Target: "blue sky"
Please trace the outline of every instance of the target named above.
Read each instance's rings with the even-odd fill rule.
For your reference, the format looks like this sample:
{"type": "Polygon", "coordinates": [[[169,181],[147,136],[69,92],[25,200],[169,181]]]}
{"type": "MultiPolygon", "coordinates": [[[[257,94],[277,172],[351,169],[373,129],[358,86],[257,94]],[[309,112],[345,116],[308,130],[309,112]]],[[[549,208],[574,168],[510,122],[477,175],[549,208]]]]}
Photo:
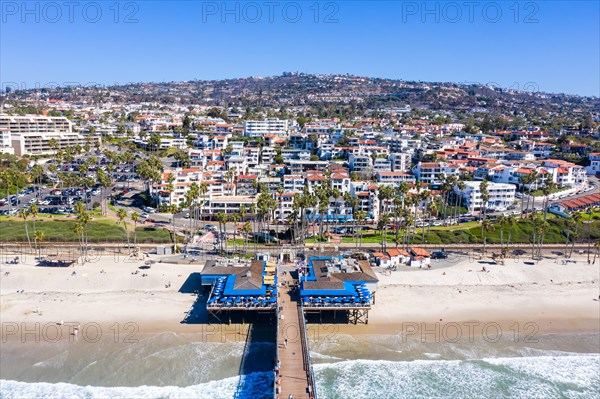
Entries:
{"type": "Polygon", "coordinates": [[[598,1],[566,2],[553,1],[521,2],[466,1],[446,2],[397,1],[383,2],[338,1],[243,1],[239,2],[205,1],[162,2],[156,1],[75,1],[73,6],[67,1],[21,3],[2,0],[1,5],[0,56],[0,83],[28,88],[54,84],[106,84],[148,81],[169,81],[279,75],[284,71],[315,73],[347,73],[359,75],[428,81],[474,82],[512,88],[600,96],[600,7],[598,1]]]}

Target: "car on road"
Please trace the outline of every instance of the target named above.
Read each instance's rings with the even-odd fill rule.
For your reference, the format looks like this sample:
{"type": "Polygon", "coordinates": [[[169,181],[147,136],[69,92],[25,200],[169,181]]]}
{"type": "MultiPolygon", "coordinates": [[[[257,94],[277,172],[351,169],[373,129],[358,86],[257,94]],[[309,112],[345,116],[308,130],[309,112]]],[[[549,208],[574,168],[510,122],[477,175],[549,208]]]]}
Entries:
{"type": "Polygon", "coordinates": [[[140,214],[140,218],[146,219],[149,218],[150,215],[149,214],[144,212],[145,213],[140,214]]]}
{"type": "Polygon", "coordinates": [[[148,213],[155,213],[156,211],[156,209],[151,207],[144,207],[143,210],[148,213]]]}

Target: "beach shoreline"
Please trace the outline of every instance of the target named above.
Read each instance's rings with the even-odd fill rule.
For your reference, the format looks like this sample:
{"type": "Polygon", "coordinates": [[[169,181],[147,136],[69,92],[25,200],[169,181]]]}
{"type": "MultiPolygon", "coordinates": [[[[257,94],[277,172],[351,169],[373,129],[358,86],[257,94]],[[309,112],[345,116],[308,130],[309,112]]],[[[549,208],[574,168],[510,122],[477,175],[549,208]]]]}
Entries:
{"type": "MultiPolygon", "coordinates": [[[[588,264],[583,257],[565,266],[551,257],[531,266],[522,261],[508,259],[504,266],[484,264],[487,270],[483,272],[481,262],[458,258],[449,265],[438,267],[434,262],[432,270],[403,268],[388,275],[378,274],[380,283],[367,325],[333,324],[336,332],[351,334],[417,335],[436,328],[456,335],[457,326],[473,335],[492,334],[495,329],[507,334],[512,333],[592,332],[600,330],[600,268],[588,264]]],[[[97,324],[105,331],[151,333],[170,332],[181,333],[198,333],[219,331],[218,324],[206,324],[206,313],[198,306],[187,324],[183,322],[196,299],[196,294],[180,292],[191,274],[202,270],[200,265],[156,263],[142,273],[139,268],[144,262],[116,262],[109,256],[92,263],[64,268],[37,267],[32,264],[2,265],[0,284],[2,339],[12,339],[33,326],[61,325],[65,328],[97,324]]],[[[326,322],[317,329],[316,336],[331,334],[326,322]]],[[[314,328],[315,322],[310,321],[309,330],[314,328]]]]}

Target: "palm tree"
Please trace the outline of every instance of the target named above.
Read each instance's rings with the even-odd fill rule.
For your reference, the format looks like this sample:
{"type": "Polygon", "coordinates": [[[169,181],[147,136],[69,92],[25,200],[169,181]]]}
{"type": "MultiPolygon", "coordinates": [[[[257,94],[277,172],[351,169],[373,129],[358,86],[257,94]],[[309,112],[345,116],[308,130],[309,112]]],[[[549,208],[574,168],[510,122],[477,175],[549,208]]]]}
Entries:
{"type": "Polygon", "coordinates": [[[594,251],[594,256],[592,264],[595,264],[597,255],[600,255],[600,241],[596,241],[594,244],[595,252],[594,251]]]}
{"type": "Polygon", "coordinates": [[[29,244],[30,249],[32,249],[32,247],[30,237],[28,231],[27,219],[29,215],[29,213],[25,208],[21,208],[20,212],[19,210],[19,215],[24,221],[24,225],[28,242],[29,244]]]}
{"type": "Polygon", "coordinates": [[[437,217],[438,213],[438,209],[435,200],[431,201],[430,200],[428,204],[427,205],[427,213],[429,216],[429,220],[427,223],[427,234],[430,235],[431,233],[431,220],[433,216],[437,217]]]}
{"type": "Polygon", "coordinates": [[[206,182],[202,182],[199,186],[198,192],[199,202],[199,218],[202,219],[202,211],[205,201],[205,197],[209,190],[208,186],[206,182]]]}
{"type": "Polygon", "coordinates": [[[57,138],[52,138],[48,140],[48,144],[50,148],[52,148],[55,152],[55,158],[56,158],[58,147],[59,149],[58,141],[55,139],[57,138]]]}
{"type": "Polygon", "coordinates": [[[504,231],[504,227],[507,223],[507,217],[502,215],[497,219],[497,223],[500,228],[500,239],[501,247],[504,247],[504,234],[503,236],[504,231]]]}
{"type": "Polygon", "coordinates": [[[393,193],[392,192],[392,188],[389,186],[387,186],[383,185],[385,186],[380,186],[378,190],[379,208],[379,213],[380,217],[382,216],[385,211],[385,206],[388,199],[392,198],[393,193]]]}
{"type": "MultiPolygon", "coordinates": [[[[466,188],[466,184],[463,180],[458,180],[456,184],[457,187],[459,192],[458,195],[458,202],[457,213],[460,214],[460,209],[462,208],[463,194],[463,193],[466,188]]],[[[459,222],[459,218],[457,216],[457,222],[459,222]]]]}
{"type": "Polygon", "coordinates": [[[192,223],[196,218],[197,200],[199,197],[199,187],[197,183],[193,182],[190,187],[188,191],[185,193],[186,203],[190,210],[190,237],[193,235],[192,230],[193,230],[192,223]]]}
{"type": "Polygon", "coordinates": [[[172,219],[172,234],[174,251],[177,251],[176,233],[175,226],[175,207],[172,200],[172,194],[174,191],[174,184],[176,177],[172,173],[168,173],[167,178],[167,188],[166,190],[169,194],[169,213],[171,213],[172,219]]]}
{"type": "Polygon", "coordinates": [[[544,186],[542,188],[542,192],[544,196],[544,206],[543,204],[544,221],[547,220],[547,216],[549,201],[549,196],[555,186],[555,184],[552,179],[552,178],[549,174],[547,178],[546,178],[544,186]]]}
{"type": "Polygon", "coordinates": [[[385,251],[386,247],[387,226],[388,226],[389,221],[390,217],[390,214],[386,213],[380,215],[377,228],[380,230],[381,240],[382,251],[385,251]]]}
{"type": "Polygon", "coordinates": [[[533,227],[532,248],[532,259],[536,258],[535,257],[535,248],[538,241],[538,234],[543,233],[540,230],[539,225],[540,227],[542,221],[539,216],[535,213],[532,213],[530,217],[533,227]]]}
{"type": "Polygon", "coordinates": [[[429,207],[429,205],[432,201],[431,200],[431,192],[428,190],[424,190],[422,194],[421,195],[421,203],[420,201],[421,208],[422,230],[422,242],[424,242],[425,226],[423,219],[425,215],[426,211],[428,211],[429,207]]]}
{"type": "Polygon", "coordinates": [[[80,243],[81,250],[82,256],[84,253],[84,242],[83,238],[84,234],[84,227],[83,222],[79,221],[75,224],[73,229],[78,238],[80,243]]]}
{"type": "Polygon", "coordinates": [[[111,186],[111,180],[109,176],[101,169],[97,169],[97,180],[101,187],[101,194],[102,214],[106,216],[107,210],[106,189],[111,186]]]}
{"type": "Polygon", "coordinates": [[[535,183],[536,190],[538,186],[537,181],[538,183],[539,173],[535,171],[530,174],[529,173],[529,178],[527,180],[529,184],[528,188],[529,192],[527,204],[529,210],[529,201],[531,198],[532,204],[532,212],[535,212],[535,197],[532,193],[533,186],[535,183]]]}
{"type": "Polygon", "coordinates": [[[247,251],[248,243],[248,238],[252,232],[252,228],[250,222],[246,222],[243,226],[242,231],[245,235],[244,240],[244,251],[247,251]]]}
{"type": "Polygon", "coordinates": [[[81,237],[83,264],[87,261],[87,252],[88,248],[87,235],[87,225],[92,219],[83,202],[80,201],[75,204],[75,210],[77,214],[78,223],[76,224],[75,229],[76,233],[81,237]]]}
{"type": "Polygon", "coordinates": [[[354,217],[356,221],[358,226],[360,226],[359,233],[357,241],[358,246],[362,246],[362,226],[366,218],[366,212],[360,210],[356,212],[354,217]]]}
{"type": "Polygon", "coordinates": [[[408,248],[409,242],[413,240],[414,234],[414,230],[412,230],[413,224],[414,222],[412,213],[411,213],[407,210],[406,210],[403,217],[403,223],[402,227],[404,232],[404,237],[403,241],[404,245],[403,244],[404,248],[408,248]]]}
{"type": "Polygon", "coordinates": [[[484,221],[482,224],[483,238],[483,252],[484,256],[486,252],[486,247],[487,237],[486,233],[489,232],[493,232],[495,229],[494,225],[488,221],[484,221]]]}
{"type": "MultiPolygon", "coordinates": [[[[226,241],[226,237],[224,233],[223,232],[224,226],[226,231],[226,224],[228,220],[228,216],[227,214],[223,212],[219,212],[216,216],[217,220],[219,224],[219,237],[220,249],[220,253],[223,253],[223,241],[225,241],[226,241]]],[[[225,249],[226,247],[227,243],[225,242],[225,249]]]]}
{"type": "Polygon", "coordinates": [[[506,246],[508,247],[510,244],[512,232],[513,229],[515,224],[517,223],[517,219],[513,215],[505,217],[506,226],[507,224],[508,228],[508,236],[506,246]]]}
{"type": "Polygon", "coordinates": [[[540,257],[542,248],[545,238],[545,234],[549,227],[550,227],[549,223],[545,220],[542,219],[538,226],[538,237],[540,237],[538,247],[537,256],[540,257]]]}
{"type": "Polygon", "coordinates": [[[138,248],[137,247],[137,223],[139,222],[140,218],[139,212],[133,211],[130,217],[132,221],[134,224],[134,247],[138,248]]]}
{"type": "Polygon", "coordinates": [[[124,221],[127,216],[127,213],[125,209],[123,208],[119,208],[116,213],[117,217],[118,217],[119,221],[118,223],[122,223],[126,233],[128,247],[129,249],[129,235],[127,227],[127,225],[124,221]]]}
{"type": "Polygon", "coordinates": [[[38,230],[34,232],[34,236],[36,251],[36,255],[37,257],[41,256],[41,249],[39,245],[40,243],[44,241],[45,237],[45,233],[41,230],[38,230]]]}
{"type": "Polygon", "coordinates": [[[484,225],[486,221],[487,211],[488,204],[490,197],[488,189],[489,184],[488,184],[487,180],[485,180],[481,182],[480,186],[480,190],[482,203],[481,205],[483,213],[482,220],[482,237],[484,237],[484,242],[485,240],[484,229],[484,225]]]}
{"type": "Polygon", "coordinates": [[[574,248],[575,242],[579,235],[579,229],[581,225],[583,218],[583,213],[580,211],[576,211],[571,214],[571,218],[573,222],[575,227],[575,231],[573,233],[573,238],[570,252],[569,257],[571,257],[574,250],[574,248]]]}
{"type": "Polygon", "coordinates": [[[230,221],[233,222],[234,226],[233,236],[234,246],[234,251],[238,250],[237,249],[236,237],[237,235],[237,223],[238,223],[240,219],[240,215],[238,214],[232,214],[230,217],[230,221]]]}

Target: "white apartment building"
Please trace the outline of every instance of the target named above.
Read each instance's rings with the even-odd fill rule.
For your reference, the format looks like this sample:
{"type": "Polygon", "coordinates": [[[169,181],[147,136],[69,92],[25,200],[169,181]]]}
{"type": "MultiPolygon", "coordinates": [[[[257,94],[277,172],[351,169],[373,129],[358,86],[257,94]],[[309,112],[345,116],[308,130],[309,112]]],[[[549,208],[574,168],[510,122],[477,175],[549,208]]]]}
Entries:
{"type": "Polygon", "coordinates": [[[72,131],[73,123],[65,117],[50,117],[34,115],[22,116],[15,116],[4,114],[0,114],[0,130],[2,133],[2,152],[11,152],[6,144],[7,137],[8,138],[14,154],[20,156],[25,154],[34,155],[49,155],[54,153],[56,150],[49,145],[51,139],[55,139],[57,143],[58,148],[65,148],[69,146],[79,145],[83,146],[91,139],[92,142],[101,140],[99,136],[83,136],[72,131]]]}
{"type": "Polygon", "coordinates": [[[410,170],[412,158],[410,154],[406,153],[393,153],[389,155],[389,159],[391,163],[391,170],[395,172],[402,171],[408,171],[410,170]]]}
{"type": "MultiPolygon", "coordinates": [[[[295,195],[295,192],[286,192],[288,193],[276,194],[277,208],[275,211],[275,218],[281,222],[283,222],[292,214],[295,195]]],[[[300,215],[297,216],[300,217],[300,215]]]]}
{"type": "Polygon", "coordinates": [[[600,153],[590,153],[589,156],[590,164],[586,169],[587,174],[591,175],[595,175],[600,174],[600,153]]]}
{"type": "Polygon", "coordinates": [[[436,185],[442,184],[445,177],[452,175],[458,175],[458,169],[454,166],[445,162],[419,162],[413,171],[417,179],[429,184],[436,185]]]}
{"type": "MultiPolygon", "coordinates": [[[[478,210],[482,210],[484,206],[489,209],[500,210],[505,210],[514,203],[516,186],[512,184],[488,182],[488,186],[489,200],[487,204],[483,204],[480,187],[482,182],[480,181],[465,181],[466,186],[462,193],[463,198],[462,203],[465,206],[471,211],[478,210]]],[[[453,191],[458,195],[461,195],[461,191],[456,184],[453,191]]]]}
{"type": "Polygon", "coordinates": [[[172,205],[183,206],[186,201],[186,194],[194,182],[199,186],[202,182],[203,177],[201,169],[191,168],[184,169],[180,168],[174,169],[176,170],[164,172],[161,177],[161,181],[154,182],[151,184],[150,191],[151,196],[158,202],[159,206],[172,205]],[[173,191],[169,192],[169,175],[173,175],[173,191]]]}
{"type": "Polygon", "coordinates": [[[389,159],[383,158],[376,158],[373,167],[375,171],[391,171],[391,163],[389,159]]]}
{"type": "Polygon", "coordinates": [[[358,155],[352,154],[349,157],[349,162],[350,170],[354,172],[361,173],[368,173],[373,171],[373,166],[371,157],[367,155],[357,154],[358,155]]]}
{"type": "Polygon", "coordinates": [[[261,137],[268,134],[272,134],[276,135],[280,137],[287,137],[289,129],[288,120],[284,120],[273,118],[269,118],[258,121],[244,121],[244,136],[249,137],[261,137]]]}
{"type": "Polygon", "coordinates": [[[274,160],[274,159],[277,154],[276,149],[272,147],[266,146],[262,148],[261,155],[261,163],[264,164],[271,164],[274,160]]]}
{"type": "Polygon", "coordinates": [[[305,180],[303,176],[299,175],[284,175],[283,180],[284,192],[302,192],[304,188],[305,184],[305,180]]]}
{"type": "Polygon", "coordinates": [[[399,184],[403,182],[411,183],[415,183],[415,176],[407,172],[380,171],[375,174],[376,178],[379,183],[390,184],[399,184]]]}
{"type": "Polygon", "coordinates": [[[10,132],[6,129],[4,130],[0,130],[0,153],[3,153],[14,154],[14,150],[11,144],[10,136],[10,132]]]}
{"type": "Polygon", "coordinates": [[[11,142],[15,155],[21,156],[25,154],[34,155],[49,155],[54,154],[56,150],[50,146],[50,140],[55,139],[59,149],[77,145],[84,146],[90,139],[92,144],[94,141],[100,142],[100,136],[96,135],[92,135],[84,136],[77,133],[48,132],[46,133],[11,133],[11,142]]]}
{"type": "Polygon", "coordinates": [[[0,130],[8,130],[11,134],[24,133],[55,133],[59,132],[68,133],[72,132],[73,123],[68,119],[64,117],[51,117],[35,115],[20,116],[16,116],[5,114],[0,114],[0,130]]]}
{"type": "Polygon", "coordinates": [[[584,167],[562,160],[550,159],[544,161],[543,166],[552,176],[554,182],[560,186],[582,186],[587,185],[587,180],[586,171],[584,167]]]}
{"type": "Polygon", "coordinates": [[[257,203],[257,196],[219,196],[217,197],[211,197],[204,208],[203,214],[204,213],[215,215],[220,212],[228,214],[239,214],[240,208],[243,204],[245,207],[247,212],[249,213],[252,205],[257,203]]]}
{"type": "Polygon", "coordinates": [[[350,177],[346,174],[342,173],[334,173],[330,175],[331,184],[331,188],[339,190],[342,195],[345,193],[350,191],[351,181],[350,177]]]}

